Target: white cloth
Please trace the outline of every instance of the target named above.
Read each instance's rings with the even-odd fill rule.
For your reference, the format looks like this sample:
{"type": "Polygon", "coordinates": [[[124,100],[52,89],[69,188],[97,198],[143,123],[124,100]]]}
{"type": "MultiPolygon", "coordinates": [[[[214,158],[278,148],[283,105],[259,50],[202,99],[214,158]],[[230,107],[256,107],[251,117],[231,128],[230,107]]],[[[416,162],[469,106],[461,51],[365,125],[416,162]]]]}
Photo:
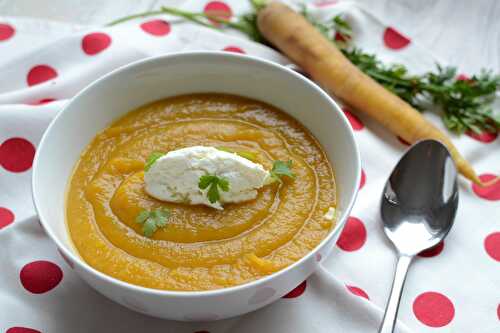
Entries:
{"type": "MultiPolygon", "coordinates": [[[[347,227],[332,254],[324,261],[323,267],[290,295],[265,308],[241,317],[211,323],[179,323],[150,318],[113,303],[95,292],[76,276],[41,229],[34,212],[30,193],[31,161],[35,148],[48,124],[69,98],[93,80],[117,67],[148,56],[192,50],[221,50],[230,46],[239,48],[247,53],[286,64],[286,59],[271,49],[244,39],[237,33],[226,34],[191,24],[169,16],[140,19],[113,27],[84,27],[22,18],[0,17],[0,331],[9,333],[50,332],[197,332],[376,332],[389,292],[396,257],[390,244],[383,234],[377,205],[385,181],[406,146],[370,119],[351,117],[362,156],[365,181],[347,227]],[[26,105],[48,99],[57,100],[43,105],[26,105]],[[158,23],[140,24],[162,18],[171,24],[158,23]],[[53,77],[48,81],[34,85],[44,79],[53,77]],[[37,331],[22,330],[18,327],[30,328],[37,331]]],[[[500,186],[493,186],[485,190],[473,190],[469,183],[460,179],[460,207],[455,223],[441,253],[431,257],[418,257],[410,270],[399,313],[401,323],[398,332],[500,332],[500,186]]],[[[436,59],[431,54],[355,5],[347,2],[323,1],[310,5],[312,14],[326,21],[342,12],[353,27],[355,44],[364,50],[376,53],[383,61],[403,63],[415,73],[431,69],[436,59]]],[[[459,149],[485,178],[499,172],[500,158],[498,151],[500,139],[490,138],[488,144],[464,135],[453,139],[459,149]]],[[[249,9],[246,1],[224,0],[234,15],[249,9]]],[[[192,1],[187,4],[186,9],[201,11],[209,1],[192,1]]],[[[436,116],[425,114],[441,127],[436,116]]]]}

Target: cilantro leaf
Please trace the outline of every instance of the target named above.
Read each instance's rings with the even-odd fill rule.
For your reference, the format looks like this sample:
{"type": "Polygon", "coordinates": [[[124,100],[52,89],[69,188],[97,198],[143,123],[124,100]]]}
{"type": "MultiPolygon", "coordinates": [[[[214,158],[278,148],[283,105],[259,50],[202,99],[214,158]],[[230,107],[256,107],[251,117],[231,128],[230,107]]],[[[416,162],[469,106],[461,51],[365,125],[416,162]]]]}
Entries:
{"type": "Polygon", "coordinates": [[[216,183],[212,183],[209,188],[207,195],[208,198],[210,203],[214,203],[220,200],[220,195],[216,183]]]}
{"type": "Polygon", "coordinates": [[[209,175],[205,175],[200,177],[198,186],[199,186],[200,189],[206,189],[212,182],[216,181],[216,177],[214,176],[209,175]]]}
{"type": "Polygon", "coordinates": [[[149,238],[154,234],[158,228],[165,227],[168,223],[168,219],[170,215],[170,210],[165,208],[161,208],[152,211],[142,210],[137,216],[135,222],[138,224],[142,224],[142,230],[144,235],[149,238]]]}
{"type": "Polygon", "coordinates": [[[143,224],[149,217],[151,212],[144,210],[137,215],[136,220],[135,220],[137,224],[143,224]]]}
{"type": "Polygon", "coordinates": [[[145,171],[148,171],[155,162],[161,157],[166,154],[159,152],[152,152],[148,157],[146,161],[145,167],[145,171]]]}
{"type": "Polygon", "coordinates": [[[170,212],[166,209],[158,209],[154,211],[153,212],[153,216],[158,219],[165,219],[169,217],[170,216],[170,212]]]}
{"type": "Polygon", "coordinates": [[[225,192],[229,191],[229,181],[225,178],[219,178],[218,186],[225,192]]]}
{"type": "Polygon", "coordinates": [[[270,177],[275,181],[279,181],[277,182],[283,183],[282,177],[288,177],[294,179],[295,175],[291,170],[292,165],[292,161],[290,160],[286,162],[278,160],[273,162],[273,166],[270,172],[270,177]]]}
{"type": "Polygon", "coordinates": [[[210,203],[214,203],[220,200],[220,196],[219,189],[225,192],[229,191],[229,182],[226,178],[208,174],[200,177],[198,185],[200,189],[204,190],[204,189],[208,188],[207,197],[210,203]]]}
{"type": "Polygon", "coordinates": [[[153,219],[149,218],[150,219],[147,219],[143,226],[143,229],[142,229],[145,236],[149,238],[152,237],[152,236],[157,229],[157,227],[155,222],[153,219]]]}

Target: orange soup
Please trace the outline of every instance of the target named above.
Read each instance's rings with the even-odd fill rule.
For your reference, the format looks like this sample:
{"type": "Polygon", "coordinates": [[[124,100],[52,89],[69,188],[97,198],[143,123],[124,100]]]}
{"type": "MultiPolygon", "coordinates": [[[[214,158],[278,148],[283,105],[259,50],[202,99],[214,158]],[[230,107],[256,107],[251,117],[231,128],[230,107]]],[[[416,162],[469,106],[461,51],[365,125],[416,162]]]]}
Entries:
{"type": "Polygon", "coordinates": [[[67,198],[67,221],[70,235],[79,254],[89,265],[110,276],[140,286],[168,290],[210,290],[242,284],[262,277],[282,269],[303,257],[325,238],[336,222],[324,216],[336,203],[336,192],[332,168],[322,148],[312,135],[297,121],[274,107],[257,101],[235,96],[215,94],[197,94],[170,98],[144,106],[127,114],[95,137],[80,157],[70,182],[67,198]],[[235,151],[252,152],[256,162],[270,170],[275,160],[292,161],[295,177],[260,188],[256,200],[227,204],[222,211],[205,206],[163,202],[150,197],[144,190],[144,168],[147,157],[154,151],[165,152],[198,145],[226,148],[235,151]],[[146,238],[135,218],[144,209],[168,208],[171,212],[167,225],[146,238]]]}

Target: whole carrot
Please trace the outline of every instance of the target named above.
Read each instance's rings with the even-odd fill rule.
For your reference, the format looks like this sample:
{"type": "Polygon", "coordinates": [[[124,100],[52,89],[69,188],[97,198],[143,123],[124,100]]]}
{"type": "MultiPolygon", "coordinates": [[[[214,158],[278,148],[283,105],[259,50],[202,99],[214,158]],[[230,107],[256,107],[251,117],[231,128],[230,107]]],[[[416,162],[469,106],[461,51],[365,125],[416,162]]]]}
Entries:
{"type": "Polygon", "coordinates": [[[272,43],[304,70],[319,84],[358,110],[370,116],[394,133],[410,143],[423,139],[437,139],[447,146],[461,174],[475,183],[481,184],[480,180],[471,166],[461,155],[447,136],[427,120],[416,110],[407,103],[387,90],[356,67],[329,41],[302,16],[284,4],[272,2],[259,11],[257,23],[260,31],[265,38],[272,43]]]}

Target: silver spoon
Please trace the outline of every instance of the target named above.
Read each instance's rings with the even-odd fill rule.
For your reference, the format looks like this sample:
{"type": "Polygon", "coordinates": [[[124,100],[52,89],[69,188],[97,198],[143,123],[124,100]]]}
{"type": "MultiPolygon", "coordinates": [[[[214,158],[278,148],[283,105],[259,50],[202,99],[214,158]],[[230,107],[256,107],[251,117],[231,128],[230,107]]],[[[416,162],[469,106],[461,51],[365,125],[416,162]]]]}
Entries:
{"type": "Polygon", "coordinates": [[[454,163],[446,147],[437,141],[431,140],[426,140],[413,145],[397,164],[385,186],[381,204],[381,214],[384,225],[384,231],[395,247],[398,253],[398,260],[391,292],[379,333],[393,333],[402,291],[408,268],[415,255],[436,245],[445,238],[453,224],[458,204],[457,171],[454,163]]]}

